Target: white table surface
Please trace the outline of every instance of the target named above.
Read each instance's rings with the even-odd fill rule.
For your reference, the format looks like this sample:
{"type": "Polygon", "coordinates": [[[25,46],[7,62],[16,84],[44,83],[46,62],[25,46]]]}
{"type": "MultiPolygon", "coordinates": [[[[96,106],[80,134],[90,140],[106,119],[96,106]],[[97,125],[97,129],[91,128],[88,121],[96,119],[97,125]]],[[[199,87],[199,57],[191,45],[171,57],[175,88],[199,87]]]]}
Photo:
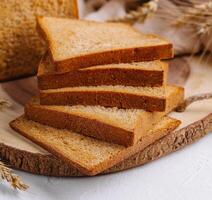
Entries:
{"type": "Polygon", "coordinates": [[[85,178],[52,178],[41,176],[32,175],[24,172],[16,171],[30,187],[26,192],[22,192],[11,190],[6,183],[1,183],[0,188],[0,200],[6,200],[18,199],[27,200],[78,200],[82,199],[89,200],[106,200],[128,199],[139,200],[143,199],[148,200],[154,200],[158,199],[169,200],[198,200],[202,199],[207,200],[211,200],[212,196],[212,133],[200,140],[200,141],[177,152],[169,155],[163,158],[141,167],[118,173],[109,175],[85,178]]]}

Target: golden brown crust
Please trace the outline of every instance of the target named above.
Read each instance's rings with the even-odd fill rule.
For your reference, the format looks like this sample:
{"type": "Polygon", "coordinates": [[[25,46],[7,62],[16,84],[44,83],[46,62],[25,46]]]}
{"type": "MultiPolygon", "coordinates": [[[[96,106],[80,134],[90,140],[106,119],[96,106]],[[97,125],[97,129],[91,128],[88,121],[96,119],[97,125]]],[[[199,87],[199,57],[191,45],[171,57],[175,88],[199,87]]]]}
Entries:
{"type": "MultiPolygon", "coordinates": [[[[163,86],[167,81],[168,67],[167,63],[155,62],[155,65],[161,65],[161,70],[147,69],[143,69],[141,63],[141,68],[139,68],[135,65],[131,64],[126,68],[112,67],[109,64],[104,67],[100,67],[91,69],[89,68],[82,70],[76,70],[63,73],[59,73],[55,71],[55,66],[50,61],[48,52],[46,52],[41,61],[39,65],[37,77],[38,79],[38,86],[41,90],[62,88],[65,87],[90,86],[107,85],[122,85],[127,86],[158,87],[163,86]]],[[[115,64],[111,64],[112,66],[115,64]]]]}
{"type": "Polygon", "coordinates": [[[77,105],[98,105],[108,107],[115,107],[127,109],[143,109],[151,112],[156,111],[165,111],[166,105],[166,101],[165,97],[158,97],[132,94],[128,93],[115,92],[107,91],[97,91],[99,92],[93,91],[63,91],[57,92],[57,91],[49,93],[41,90],[40,93],[40,101],[41,105],[72,105],[70,106],[77,105]]]}
{"type": "MultiPolygon", "coordinates": [[[[136,154],[105,171],[102,173],[105,174],[112,173],[125,170],[145,164],[171,153],[183,148],[184,147],[197,141],[203,137],[209,132],[212,131],[212,113],[205,118],[190,125],[178,131],[175,131],[169,134],[140,151],[136,154]]],[[[0,156],[2,160],[14,168],[35,174],[51,176],[85,176],[75,168],[49,154],[39,154],[26,151],[18,149],[8,146],[5,144],[0,143],[0,156]]]]}
{"type": "Polygon", "coordinates": [[[165,80],[164,75],[165,72],[161,71],[147,70],[132,69],[128,68],[129,69],[107,68],[103,69],[99,68],[94,70],[76,70],[65,73],[52,73],[39,75],[37,76],[38,82],[38,88],[42,90],[50,89],[54,89],[66,87],[90,86],[109,85],[119,85],[139,87],[159,87],[163,86],[165,80]]]}
{"type": "MultiPolygon", "coordinates": [[[[67,60],[59,61],[53,61],[53,57],[50,50],[50,53],[52,60],[56,66],[56,71],[60,72],[64,72],[72,70],[74,70],[91,66],[107,64],[124,63],[135,62],[148,61],[164,59],[168,59],[173,57],[173,48],[172,44],[165,44],[163,45],[154,46],[135,48],[130,48],[126,49],[114,50],[86,55],[68,59],[67,60]]],[[[46,35],[41,29],[43,37],[47,40],[46,35]]]]}
{"type": "Polygon", "coordinates": [[[57,74],[50,74],[42,75],[38,76],[38,88],[42,90],[50,89],[54,89],[66,87],[88,86],[111,85],[119,85],[139,87],[159,87],[163,85],[163,71],[144,70],[132,69],[122,69],[112,68],[110,69],[104,69],[88,70],[84,71],[76,70],[70,72],[57,74]]]}
{"type": "Polygon", "coordinates": [[[29,119],[40,123],[46,125],[51,126],[55,128],[72,130],[78,133],[89,136],[109,142],[118,144],[126,146],[130,146],[134,144],[135,143],[134,138],[134,132],[130,131],[104,123],[94,119],[76,115],[66,113],[54,110],[46,109],[43,107],[38,106],[31,104],[27,104],[25,107],[25,116],[29,119]]]}
{"type": "Polygon", "coordinates": [[[120,162],[126,159],[145,148],[152,143],[166,135],[177,127],[181,123],[179,120],[175,120],[171,122],[162,130],[158,130],[152,134],[145,137],[138,143],[136,145],[129,147],[124,150],[120,151],[115,157],[111,157],[107,160],[104,162],[99,163],[99,164],[89,168],[85,166],[83,166],[71,160],[64,156],[63,152],[60,152],[58,149],[56,150],[50,146],[44,141],[38,140],[40,139],[36,137],[36,138],[21,129],[21,127],[17,126],[16,121],[17,120],[15,120],[10,123],[11,128],[12,128],[19,133],[25,137],[39,145],[45,149],[58,157],[72,166],[77,168],[80,172],[86,175],[91,176],[95,175],[102,172],[120,162]]]}

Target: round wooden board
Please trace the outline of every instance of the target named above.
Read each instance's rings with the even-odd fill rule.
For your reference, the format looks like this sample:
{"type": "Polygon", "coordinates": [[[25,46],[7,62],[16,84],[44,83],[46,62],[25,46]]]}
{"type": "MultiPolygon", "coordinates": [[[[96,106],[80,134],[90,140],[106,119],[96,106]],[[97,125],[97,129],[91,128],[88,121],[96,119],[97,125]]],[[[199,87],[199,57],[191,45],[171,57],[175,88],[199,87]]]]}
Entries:
{"type": "MultiPolygon", "coordinates": [[[[46,151],[30,141],[21,136],[9,128],[8,124],[9,122],[23,113],[23,106],[29,98],[37,92],[36,79],[35,77],[1,84],[0,93],[1,97],[6,98],[13,102],[13,106],[9,109],[5,109],[0,112],[0,118],[1,122],[0,126],[1,130],[0,141],[0,158],[12,167],[32,173],[36,174],[54,176],[83,176],[79,171],[53,156],[46,151]]],[[[104,174],[120,171],[141,165],[161,157],[167,154],[175,151],[185,146],[194,142],[202,137],[212,130],[212,100],[206,100],[194,103],[183,113],[172,113],[171,116],[176,118],[182,120],[182,124],[178,129],[161,139],[152,144],[142,151],[104,172],[104,174]]],[[[169,78],[169,82],[184,85],[186,89],[186,96],[207,92],[210,92],[210,85],[212,85],[211,74],[212,76],[212,67],[203,62],[198,64],[197,59],[193,59],[188,62],[184,57],[183,59],[174,59],[171,63],[169,78]],[[192,67],[190,72],[189,64],[192,67]]]]}

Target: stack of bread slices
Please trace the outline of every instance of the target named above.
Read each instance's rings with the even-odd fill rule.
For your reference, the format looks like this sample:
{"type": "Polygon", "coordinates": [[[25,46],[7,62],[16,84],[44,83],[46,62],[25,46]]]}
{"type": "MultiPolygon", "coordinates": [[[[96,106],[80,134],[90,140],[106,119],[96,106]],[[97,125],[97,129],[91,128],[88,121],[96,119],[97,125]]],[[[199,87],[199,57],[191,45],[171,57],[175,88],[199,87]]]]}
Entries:
{"type": "Polygon", "coordinates": [[[11,127],[21,134],[33,141],[76,168],[86,175],[96,175],[137,153],[155,141],[163,137],[173,130],[180,124],[179,120],[168,117],[167,114],[174,110],[183,100],[184,96],[183,88],[167,84],[168,65],[160,60],[172,58],[173,54],[172,45],[167,41],[157,36],[142,34],[126,24],[97,22],[70,19],[46,17],[39,17],[38,22],[38,30],[49,46],[49,50],[43,57],[39,66],[38,75],[38,85],[41,95],[32,99],[25,107],[25,115],[11,122],[11,127]]]}

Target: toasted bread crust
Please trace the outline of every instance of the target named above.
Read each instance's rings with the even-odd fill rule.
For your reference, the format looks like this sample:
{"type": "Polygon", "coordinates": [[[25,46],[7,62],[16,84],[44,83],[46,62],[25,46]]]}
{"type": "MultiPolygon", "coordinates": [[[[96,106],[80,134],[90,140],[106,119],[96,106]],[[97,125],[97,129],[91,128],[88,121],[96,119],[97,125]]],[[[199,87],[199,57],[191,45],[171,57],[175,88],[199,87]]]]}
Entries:
{"type": "Polygon", "coordinates": [[[134,144],[135,143],[134,139],[134,135],[133,131],[131,131],[110,125],[99,121],[94,119],[88,118],[81,116],[69,114],[67,113],[54,110],[46,109],[43,107],[35,105],[29,103],[25,107],[25,116],[29,119],[40,123],[46,125],[51,126],[55,128],[72,130],[78,133],[96,138],[107,142],[114,143],[126,146],[130,146],[134,144]]]}
{"type": "Polygon", "coordinates": [[[49,93],[44,91],[40,91],[40,101],[41,105],[99,105],[107,107],[115,107],[129,109],[143,109],[149,111],[164,111],[166,106],[166,101],[165,97],[160,97],[162,98],[142,95],[137,95],[126,93],[106,91],[97,91],[99,92],[91,91],[75,91],[53,92],[49,93]]]}
{"type": "Polygon", "coordinates": [[[97,68],[86,68],[82,70],[77,70],[61,73],[55,72],[55,66],[50,61],[48,52],[46,52],[41,61],[39,65],[38,74],[37,73],[38,85],[39,89],[43,90],[50,89],[54,89],[66,87],[88,86],[111,85],[116,85],[149,87],[160,87],[165,85],[167,81],[168,68],[168,64],[160,62],[155,62],[155,66],[159,65],[161,68],[160,70],[143,68],[136,65],[131,64],[127,67],[116,67],[116,64],[106,65],[97,66],[97,68]]]}
{"type": "Polygon", "coordinates": [[[42,75],[38,76],[38,88],[42,90],[50,89],[54,89],[66,87],[88,86],[111,85],[119,85],[130,86],[139,87],[137,86],[144,87],[159,87],[163,86],[163,71],[159,71],[149,70],[148,71],[135,69],[122,69],[113,68],[109,69],[103,69],[89,70],[83,71],[77,70],[65,73],[55,74],[50,74],[42,75]]]}
{"type": "Polygon", "coordinates": [[[60,72],[64,72],[77,69],[82,68],[98,65],[108,64],[136,62],[148,61],[164,59],[169,59],[173,57],[173,48],[172,44],[165,44],[163,45],[154,46],[135,48],[130,48],[126,49],[114,50],[97,53],[90,54],[69,59],[61,61],[55,61],[53,60],[53,56],[50,51],[51,58],[54,63],[56,66],[56,71],[60,72]]]}
{"type": "Polygon", "coordinates": [[[168,69],[168,64],[164,62],[156,62],[151,64],[159,67],[157,68],[154,69],[142,67],[142,64],[138,65],[136,63],[132,64],[124,64],[116,65],[118,64],[104,65],[98,66],[91,68],[85,68],[82,70],[77,70],[61,73],[55,72],[55,66],[50,61],[48,52],[47,51],[41,60],[40,64],[39,64],[37,77],[38,81],[38,88],[42,90],[51,89],[56,89],[66,87],[90,86],[109,85],[119,85],[139,87],[161,87],[165,85],[167,81],[168,69]]]}

